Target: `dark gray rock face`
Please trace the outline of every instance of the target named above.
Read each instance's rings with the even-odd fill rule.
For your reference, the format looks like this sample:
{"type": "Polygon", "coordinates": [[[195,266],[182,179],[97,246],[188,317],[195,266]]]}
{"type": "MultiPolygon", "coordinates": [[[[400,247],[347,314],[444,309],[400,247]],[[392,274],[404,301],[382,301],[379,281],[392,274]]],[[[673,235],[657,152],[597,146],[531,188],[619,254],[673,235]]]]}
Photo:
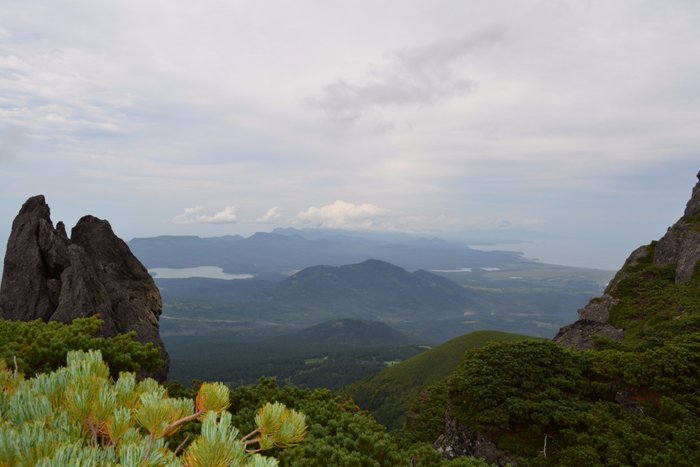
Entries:
{"type": "Polygon", "coordinates": [[[445,417],[445,430],[443,434],[438,437],[433,446],[445,458],[450,460],[467,456],[474,457],[485,460],[489,465],[506,466],[506,465],[517,466],[514,457],[507,451],[500,449],[484,435],[477,431],[472,430],[468,427],[457,420],[454,416],[450,407],[448,407],[445,417]]]}
{"type": "Polygon", "coordinates": [[[135,330],[137,340],[143,343],[151,342],[160,348],[166,366],[153,377],[164,380],[167,375],[169,358],[159,334],[158,319],[163,308],[159,291],[146,269],[133,255],[126,244],[114,234],[108,222],[91,216],[81,218],[68,238],[62,221],[54,228],[50,218],[50,209],[41,194],[27,200],[14,220],[5,258],[3,275],[0,287],[0,318],[29,321],[36,319],[69,323],[75,318],[99,315],[104,322],[101,335],[111,336],[135,330]]]}
{"type": "Polygon", "coordinates": [[[8,319],[23,320],[43,319],[48,320],[58,302],[57,282],[63,269],[68,265],[68,242],[53,233],[54,229],[50,219],[50,213],[42,195],[28,199],[13,222],[11,234],[8,243],[12,248],[8,249],[5,260],[2,282],[0,286],[0,310],[1,316],[8,319]],[[50,246],[50,252],[44,249],[50,246]]]}

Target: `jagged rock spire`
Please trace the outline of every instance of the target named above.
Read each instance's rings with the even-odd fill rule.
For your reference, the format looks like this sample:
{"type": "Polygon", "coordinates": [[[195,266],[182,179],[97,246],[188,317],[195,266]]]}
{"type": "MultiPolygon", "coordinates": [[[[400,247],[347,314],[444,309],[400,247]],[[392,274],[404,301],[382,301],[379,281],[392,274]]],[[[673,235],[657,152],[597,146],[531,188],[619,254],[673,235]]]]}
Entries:
{"type": "Polygon", "coordinates": [[[14,221],[8,242],[0,291],[0,318],[26,321],[38,319],[68,323],[79,317],[99,315],[105,323],[101,331],[104,336],[113,336],[121,332],[135,331],[137,340],[144,343],[151,342],[160,348],[166,364],[162,371],[152,376],[163,379],[167,376],[168,356],[159,334],[158,320],[162,310],[160,292],[146,269],[131,252],[126,244],[113,233],[109,222],[90,216],[83,217],[72,230],[70,240],[61,221],[54,229],[44,195],[30,197],[23,205],[14,221]]]}

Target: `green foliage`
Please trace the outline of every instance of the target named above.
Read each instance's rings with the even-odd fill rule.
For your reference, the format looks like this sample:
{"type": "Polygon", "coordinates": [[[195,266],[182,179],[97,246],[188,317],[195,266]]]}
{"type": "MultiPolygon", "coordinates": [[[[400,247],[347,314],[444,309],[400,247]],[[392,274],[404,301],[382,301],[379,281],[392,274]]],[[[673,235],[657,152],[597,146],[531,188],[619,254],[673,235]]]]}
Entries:
{"type": "Polygon", "coordinates": [[[652,243],[647,250],[647,254],[634,265],[626,267],[620,274],[621,278],[611,292],[618,302],[610,311],[609,323],[617,327],[625,329],[625,344],[630,348],[656,346],[681,333],[696,332],[700,331],[700,268],[696,268],[695,273],[691,279],[681,284],[675,284],[675,264],[655,266],[652,262],[656,244],[652,243]]]}
{"type": "Polygon", "coordinates": [[[231,414],[223,413],[220,418],[213,412],[208,412],[204,418],[200,437],[193,441],[186,453],[186,464],[207,466],[214,465],[230,465],[235,461],[245,456],[246,444],[238,439],[238,430],[231,425],[231,414]]]}
{"type": "Polygon", "coordinates": [[[403,429],[398,434],[402,439],[405,444],[411,444],[417,442],[425,442],[432,443],[444,432],[445,422],[445,413],[448,402],[448,384],[446,379],[430,386],[424,390],[415,398],[406,414],[403,429]]]}
{"type": "Polygon", "coordinates": [[[565,350],[548,341],[525,341],[513,344],[493,344],[471,352],[453,376],[450,385],[450,396],[464,402],[458,405],[460,415],[480,427],[493,427],[505,430],[525,429],[534,422],[545,429],[560,419],[567,419],[582,408],[578,401],[590,383],[583,373],[585,360],[581,354],[565,350]]]}
{"type": "MultiPolygon", "coordinates": [[[[232,411],[234,424],[244,430],[256,428],[250,422],[259,406],[271,402],[282,403],[305,414],[308,425],[308,432],[304,443],[283,451],[273,451],[283,466],[315,466],[320,467],[329,465],[348,466],[397,466],[401,465],[430,466],[444,465],[441,456],[428,445],[403,446],[367,413],[362,411],[351,401],[326,390],[311,390],[287,386],[280,389],[274,379],[260,379],[260,384],[236,388],[232,392],[232,411]]],[[[448,465],[482,466],[478,463],[469,464],[444,463],[448,465]]]]}
{"type": "Polygon", "coordinates": [[[45,323],[40,320],[29,322],[0,320],[0,360],[4,360],[8,366],[13,366],[15,357],[19,371],[27,375],[52,371],[66,364],[66,356],[70,350],[84,350],[99,349],[115,378],[121,371],[156,370],[163,365],[158,349],[152,344],[142,345],[134,339],[135,333],[131,332],[110,338],[98,337],[97,334],[103,323],[96,317],[75,319],[71,324],[53,322],[45,323]]]}
{"type": "Polygon", "coordinates": [[[362,408],[370,411],[378,421],[391,428],[399,428],[413,400],[427,387],[446,378],[458,366],[467,350],[480,347],[489,342],[514,341],[526,339],[527,336],[494,331],[477,331],[454,339],[384,370],[371,378],[351,384],[345,390],[362,408]]]}
{"type": "Polygon", "coordinates": [[[700,440],[692,434],[700,431],[700,378],[700,332],[678,336],[663,345],[635,352],[609,349],[602,351],[580,352],[561,348],[546,340],[492,345],[469,352],[464,362],[449,381],[449,399],[458,417],[470,427],[490,434],[499,446],[516,453],[519,464],[528,465],[538,462],[545,434],[549,437],[547,463],[566,465],[698,465],[700,461],[700,440]]]}
{"type": "Polygon", "coordinates": [[[291,447],[302,441],[307,429],[305,416],[280,404],[260,408],[256,429],[239,439],[239,430],[231,424],[232,416],[225,410],[229,405],[230,389],[218,383],[203,383],[196,396],[196,408],[192,399],[168,397],[166,389],[149,378],[137,383],[133,373],[121,373],[116,382],[109,378],[109,369],[103,361],[99,351],[70,351],[67,357],[67,366],[28,380],[6,368],[0,368],[0,465],[36,465],[47,466],[88,465],[191,466],[232,465],[277,466],[276,459],[260,456],[257,452],[272,447],[291,447]],[[173,451],[167,444],[165,438],[175,433],[184,425],[195,420],[202,420],[201,432],[178,457],[182,445],[173,451]]]}
{"type": "Polygon", "coordinates": [[[234,422],[243,429],[253,428],[249,421],[257,412],[256,407],[269,402],[282,403],[293,409],[301,411],[306,415],[309,425],[307,438],[304,443],[294,448],[279,452],[278,457],[282,465],[302,466],[351,465],[406,465],[405,456],[384,429],[370,417],[363,413],[351,402],[337,397],[327,390],[308,390],[291,387],[279,388],[274,379],[262,379],[258,385],[236,388],[232,393],[232,412],[234,412],[234,422]]]}

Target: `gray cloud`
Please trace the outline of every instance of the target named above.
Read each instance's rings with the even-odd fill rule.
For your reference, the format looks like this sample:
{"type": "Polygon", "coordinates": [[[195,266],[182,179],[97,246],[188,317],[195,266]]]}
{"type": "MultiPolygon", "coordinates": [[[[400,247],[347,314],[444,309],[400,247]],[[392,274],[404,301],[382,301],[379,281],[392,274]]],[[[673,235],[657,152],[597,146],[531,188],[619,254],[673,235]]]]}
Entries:
{"type": "Polygon", "coordinates": [[[369,110],[386,106],[427,105],[473,90],[476,85],[473,81],[456,70],[455,62],[478,49],[498,43],[505,38],[505,30],[499,27],[490,27],[465,36],[438,41],[425,46],[405,49],[392,55],[387,65],[371,74],[370,78],[364,82],[354,83],[341,79],[326,86],[321,97],[311,102],[322,109],[333,123],[351,124],[369,110]]]}

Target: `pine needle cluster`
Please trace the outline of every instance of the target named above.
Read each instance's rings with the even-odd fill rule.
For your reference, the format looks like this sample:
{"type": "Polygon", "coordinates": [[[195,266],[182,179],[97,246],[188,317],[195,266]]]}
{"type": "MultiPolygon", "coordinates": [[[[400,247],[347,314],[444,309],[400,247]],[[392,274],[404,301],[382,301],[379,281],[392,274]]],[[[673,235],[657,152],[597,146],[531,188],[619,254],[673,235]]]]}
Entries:
{"type": "Polygon", "coordinates": [[[134,373],[122,372],[117,380],[113,381],[100,351],[69,351],[66,367],[28,379],[0,362],[0,466],[55,466],[80,465],[121,466],[278,466],[277,459],[262,456],[259,452],[274,447],[292,447],[303,440],[307,430],[305,416],[278,403],[263,406],[256,417],[257,429],[240,438],[238,429],[231,424],[229,388],[221,383],[203,383],[199,389],[195,402],[188,398],[169,398],[166,389],[152,379],[136,380],[134,373]],[[173,451],[168,447],[167,438],[178,432],[183,425],[194,420],[202,421],[201,433],[186,447],[184,442],[173,451]]]}

